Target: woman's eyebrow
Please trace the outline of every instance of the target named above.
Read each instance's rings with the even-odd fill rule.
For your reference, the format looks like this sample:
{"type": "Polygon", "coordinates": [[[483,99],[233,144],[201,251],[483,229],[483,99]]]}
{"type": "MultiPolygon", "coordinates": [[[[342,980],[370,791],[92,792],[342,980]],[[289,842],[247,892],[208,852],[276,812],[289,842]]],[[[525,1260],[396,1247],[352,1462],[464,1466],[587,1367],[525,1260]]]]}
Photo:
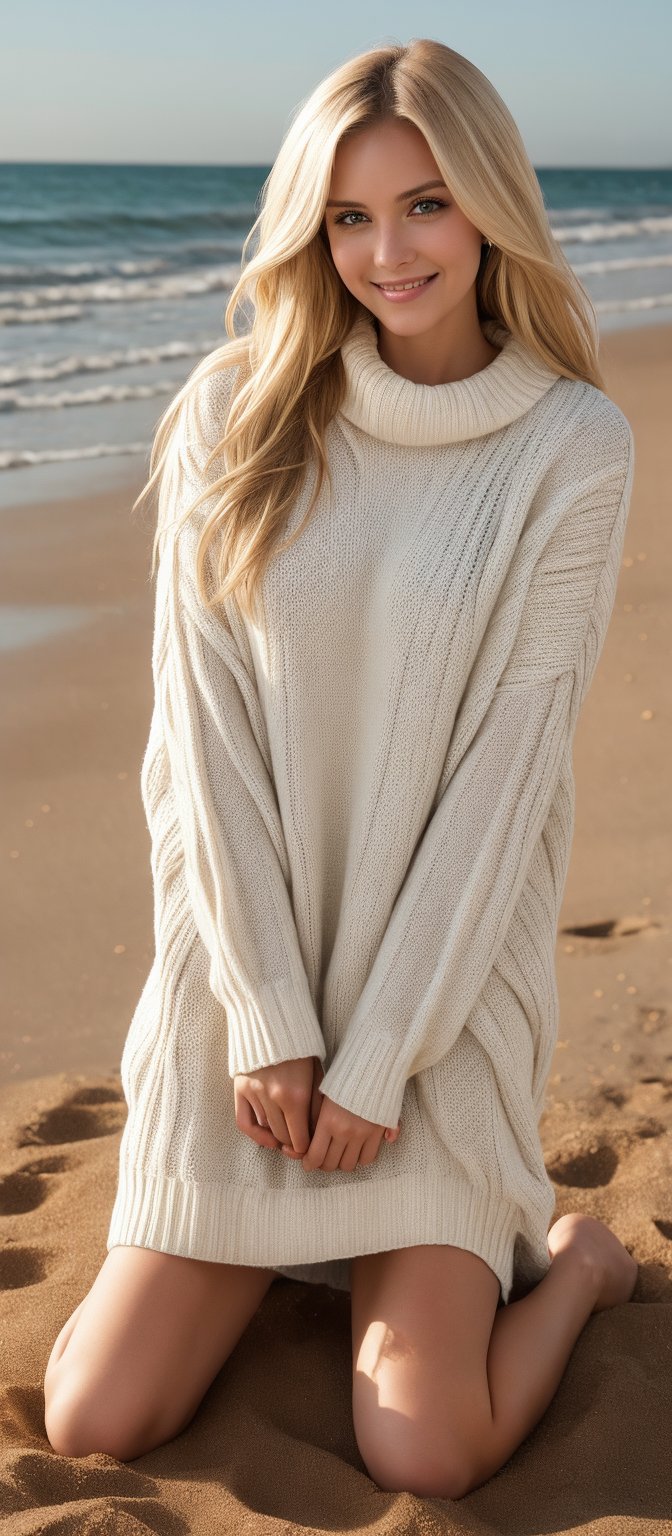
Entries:
{"type": "MultiPolygon", "coordinates": [[[[401,201],[428,189],[439,186],[445,187],[445,183],[440,179],[426,182],[397,195],[395,201],[401,201]]],[[[365,208],[365,204],[352,201],[340,201],[328,200],[325,207],[341,207],[345,206],[355,208],[365,208]]]]}

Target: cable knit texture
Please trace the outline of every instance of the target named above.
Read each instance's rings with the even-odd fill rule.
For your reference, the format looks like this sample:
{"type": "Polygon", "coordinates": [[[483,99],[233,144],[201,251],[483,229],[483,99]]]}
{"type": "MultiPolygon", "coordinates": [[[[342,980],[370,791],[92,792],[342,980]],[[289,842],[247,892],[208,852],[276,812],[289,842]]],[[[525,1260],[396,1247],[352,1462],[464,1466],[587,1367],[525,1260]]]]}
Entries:
{"type": "MultiPolygon", "coordinates": [[[[535,1284],[550,1266],[546,1236],[556,1203],[537,1131],[559,1026],[554,946],[574,824],[573,735],[613,609],[633,476],[633,436],[627,419],[603,391],[552,372],[491,321],[482,329],[502,350],[473,377],[432,387],[404,379],[381,361],[373,321],[362,312],[341,349],[348,389],[326,433],[332,478],[299,540],[272,560],[263,582],[265,623],[250,623],[229,598],[222,612],[208,614],[197,593],[194,560],[202,507],[164,545],[157,577],[153,650],[154,706],[140,784],[151,842],[155,956],[128,1030],[120,1068],[128,1108],[107,1245],[134,1244],[204,1259],[270,1267],[290,1276],[349,1288],[349,1256],[422,1243],[459,1245],[481,1256],[498,1276],[505,1302],[516,1277],[535,1284]],[[233,1074],[312,1054],[324,1063],[323,1093],[378,1125],[402,1125],[397,1143],[382,1141],[375,1163],[351,1172],[312,1170],[252,1142],[235,1124],[233,1074]]],[[[233,370],[204,381],[197,401],[203,438],[177,438],[171,495],[176,513],[224,467],[206,456],[223,435],[233,370]]],[[[292,530],[304,515],[316,474],[312,465],[288,521],[292,530]]]]}

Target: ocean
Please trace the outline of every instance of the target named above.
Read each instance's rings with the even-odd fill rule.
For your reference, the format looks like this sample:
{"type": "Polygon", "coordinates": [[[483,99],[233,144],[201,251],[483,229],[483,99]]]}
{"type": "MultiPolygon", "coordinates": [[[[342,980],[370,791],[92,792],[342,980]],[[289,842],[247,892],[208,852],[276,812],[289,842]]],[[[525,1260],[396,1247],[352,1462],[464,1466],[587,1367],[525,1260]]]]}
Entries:
{"type": "MultiPolygon", "coordinates": [[[[160,414],[201,356],[225,340],[224,309],[239,272],[243,241],[257,214],[259,194],[271,166],[170,166],[0,163],[0,495],[5,506],[67,496],[145,479],[151,442],[160,414]]],[[[672,169],[537,169],[553,232],[595,304],[601,330],[672,320],[672,169]]]]}

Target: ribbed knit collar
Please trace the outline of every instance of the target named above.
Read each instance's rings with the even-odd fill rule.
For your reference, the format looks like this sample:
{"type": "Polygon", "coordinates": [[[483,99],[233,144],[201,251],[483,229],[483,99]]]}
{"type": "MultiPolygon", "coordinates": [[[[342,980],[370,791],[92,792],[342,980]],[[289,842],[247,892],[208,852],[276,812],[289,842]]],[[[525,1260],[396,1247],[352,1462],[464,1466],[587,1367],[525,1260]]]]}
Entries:
{"type": "Polygon", "coordinates": [[[350,422],[378,439],[406,446],[429,446],[477,437],[507,425],[527,412],[557,379],[558,374],[547,367],[516,338],[490,319],[481,323],[486,338],[502,349],[494,360],[469,378],[430,386],[405,379],[386,364],[379,354],[373,316],[359,315],[340,349],[346,373],[346,394],[339,410],[350,422]]]}

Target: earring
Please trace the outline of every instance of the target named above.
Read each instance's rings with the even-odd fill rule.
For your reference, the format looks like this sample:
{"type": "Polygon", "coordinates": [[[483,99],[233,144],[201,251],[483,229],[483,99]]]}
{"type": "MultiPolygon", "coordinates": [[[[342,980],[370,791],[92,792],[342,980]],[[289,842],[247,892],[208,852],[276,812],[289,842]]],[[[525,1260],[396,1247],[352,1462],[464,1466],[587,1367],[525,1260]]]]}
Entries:
{"type": "Polygon", "coordinates": [[[492,247],[492,244],[490,240],[484,240],[481,245],[489,251],[492,247]]]}

